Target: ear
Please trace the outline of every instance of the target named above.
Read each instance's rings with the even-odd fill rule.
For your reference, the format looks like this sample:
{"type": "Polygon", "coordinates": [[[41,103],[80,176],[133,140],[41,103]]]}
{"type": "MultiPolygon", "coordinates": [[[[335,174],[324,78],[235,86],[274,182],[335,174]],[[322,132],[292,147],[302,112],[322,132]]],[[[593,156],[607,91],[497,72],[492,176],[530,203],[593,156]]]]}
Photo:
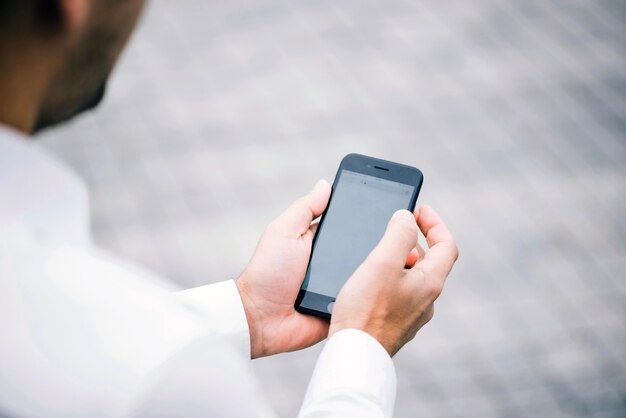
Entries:
{"type": "Polygon", "coordinates": [[[83,28],[87,22],[92,0],[39,0],[40,14],[45,20],[64,30],[72,32],[83,28]]]}
{"type": "Polygon", "coordinates": [[[72,31],[82,29],[85,25],[88,19],[89,12],[91,5],[91,0],[56,0],[59,6],[60,17],[66,28],[72,31]]]}

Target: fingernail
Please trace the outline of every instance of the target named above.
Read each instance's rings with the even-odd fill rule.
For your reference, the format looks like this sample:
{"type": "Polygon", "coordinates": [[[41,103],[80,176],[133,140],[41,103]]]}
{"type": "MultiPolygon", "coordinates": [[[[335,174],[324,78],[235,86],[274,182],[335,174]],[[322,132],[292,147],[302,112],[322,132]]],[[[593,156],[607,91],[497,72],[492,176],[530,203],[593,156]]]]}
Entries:
{"type": "Polygon", "coordinates": [[[313,189],[315,192],[322,191],[324,188],[325,187],[324,180],[318,180],[313,189]]]}

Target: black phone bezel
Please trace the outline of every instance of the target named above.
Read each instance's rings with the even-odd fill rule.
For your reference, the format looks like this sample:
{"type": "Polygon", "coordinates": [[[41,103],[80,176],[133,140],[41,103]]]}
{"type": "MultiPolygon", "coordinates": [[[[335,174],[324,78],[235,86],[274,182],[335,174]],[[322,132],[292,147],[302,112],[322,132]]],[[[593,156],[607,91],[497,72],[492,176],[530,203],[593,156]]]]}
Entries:
{"type": "MultiPolygon", "coordinates": [[[[333,197],[342,170],[347,170],[409,185],[414,186],[414,191],[409,203],[408,210],[413,211],[415,208],[416,202],[423,183],[423,175],[421,171],[415,167],[354,153],[347,155],[342,159],[333,182],[329,204],[333,197]]],[[[312,315],[330,320],[332,314],[326,309],[330,303],[334,303],[335,299],[326,295],[322,295],[302,289],[302,283],[295,304],[295,309],[299,312],[312,315]],[[308,295],[308,301],[315,305],[302,306],[305,295],[308,295]]],[[[326,210],[321,216],[317,232],[313,240],[311,254],[305,275],[305,279],[309,271],[311,260],[313,256],[316,244],[317,238],[323,227],[324,219],[326,214],[326,210]]]]}

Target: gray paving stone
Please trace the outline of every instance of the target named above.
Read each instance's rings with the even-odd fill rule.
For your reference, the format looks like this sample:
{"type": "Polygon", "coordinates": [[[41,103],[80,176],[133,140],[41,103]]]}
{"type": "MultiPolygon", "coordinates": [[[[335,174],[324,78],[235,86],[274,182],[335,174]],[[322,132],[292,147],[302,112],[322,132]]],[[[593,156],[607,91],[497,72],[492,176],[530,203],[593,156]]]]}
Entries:
{"type": "MultiPolygon", "coordinates": [[[[626,169],[626,10],[622,1],[534,0],[417,3],[405,0],[371,1],[166,1],[154,0],[112,80],[107,99],[99,111],[45,134],[41,142],[75,168],[91,186],[93,225],[97,243],[187,287],[238,276],[265,225],[320,177],[331,180],[342,155],[357,151],[416,165],[424,171],[426,180],[420,200],[438,208],[457,238],[462,255],[437,306],[437,316],[396,357],[399,379],[396,417],[624,416],[626,412],[626,169]]],[[[253,362],[267,395],[282,416],[296,415],[320,346],[308,350],[253,362]]]]}

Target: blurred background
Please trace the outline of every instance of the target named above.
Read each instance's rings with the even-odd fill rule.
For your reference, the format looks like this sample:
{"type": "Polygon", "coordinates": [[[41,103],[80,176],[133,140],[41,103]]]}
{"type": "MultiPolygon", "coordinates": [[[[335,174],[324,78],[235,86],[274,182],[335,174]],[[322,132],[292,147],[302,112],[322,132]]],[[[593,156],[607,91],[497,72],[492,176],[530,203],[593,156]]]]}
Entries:
{"type": "MultiPolygon", "coordinates": [[[[420,201],[437,207],[457,238],[461,257],[438,304],[435,318],[394,358],[399,378],[396,417],[540,417],[567,416],[626,417],[626,3],[622,0],[477,0],[473,1],[271,0],[152,0],[140,27],[111,81],[108,97],[100,110],[44,135],[42,143],[76,169],[90,184],[95,240],[104,248],[147,266],[185,288],[237,277],[249,258],[265,225],[293,200],[308,191],[318,178],[332,179],[341,158],[351,151],[416,165],[426,174],[420,201]]],[[[270,401],[283,417],[296,415],[321,346],[253,362],[270,401]]]]}

